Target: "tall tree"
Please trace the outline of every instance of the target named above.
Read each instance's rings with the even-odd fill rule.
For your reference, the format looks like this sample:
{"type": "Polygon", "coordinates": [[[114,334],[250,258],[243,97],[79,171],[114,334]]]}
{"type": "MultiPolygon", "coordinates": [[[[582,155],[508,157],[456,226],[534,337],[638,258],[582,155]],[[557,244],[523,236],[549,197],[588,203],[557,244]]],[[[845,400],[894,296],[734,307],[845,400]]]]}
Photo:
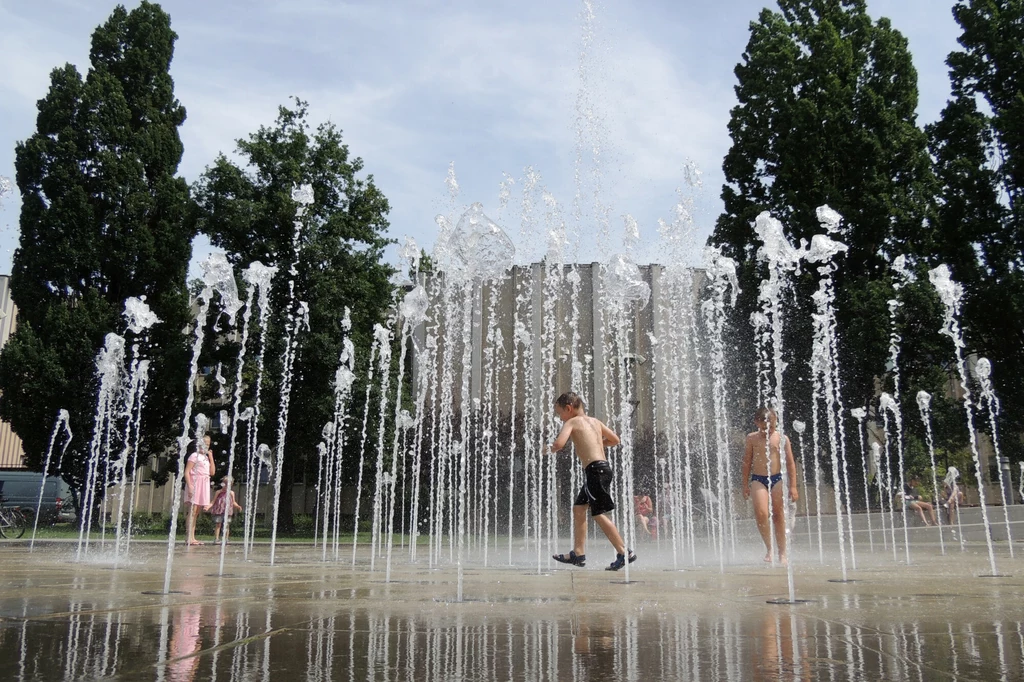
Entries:
{"type": "MultiPolygon", "coordinates": [[[[954,5],[953,14],[963,31],[958,41],[963,48],[948,55],[953,96],[938,121],[927,129],[941,187],[941,201],[937,214],[936,261],[948,263],[955,278],[965,286],[963,321],[969,351],[993,361],[993,380],[1002,405],[1002,427],[1013,433],[1024,432],[1024,216],[1024,3],[1020,0],[962,0],[954,5]]],[[[1020,438],[1005,438],[1001,443],[1020,460],[1024,455],[1020,438]]]]}
{"type": "MultiPolygon", "coordinates": [[[[351,157],[339,130],[330,122],[310,130],[307,104],[297,99],[293,108],[281,106],[276,122],[237,142],[244,168],[220,156],[195,186],[198,229],[209,235],[213,244],[225,249],[231,262],[241,269],[256,260],[280,268],[272,289],[269,334],[260,438],[276,447],[280,376],[290,279],[294,281],[294,298],[309,303],[311,331],[301,337],[301,346],[295,363],[290,415],[286,433],[280,525],[282,530],[291,529],[291,484],[304,466],[313,466],[323,427],[333,416],[333,382],[343,338],[341,323],[345,306],[351,310],[352,329],[350,335],[364,365],[373,337],[373,326],[382,321],[391,302],[391,267],[382,262],[383,250],[391,241],[386,237],[388,202],[369,176],[360,179],[363,161],[351,157]],[[293,186],[312,184],[315,200],[303,215],[297,267],[292,273],[295,202],[290,198],[293,186]]],[[[360,398],[365,392],[357,388],[352,395],[360,398]]]]}
{"type": "MultiPolygon", "coordinates": [[[[733,377],[751,399],[755,359],[741,349],[753,347],[749,316],[756,306],[757,284],[762,274],[754,258],[758,244],[752,227],[755,217],[765,209],[781,220],[793,244],[822,231],[815,216],[815,208],[826,203],[843,215],[847,232],[840,238],[850,250],[838,260],[836,308],[841,342],[840,359],[849,405],[863,405],[874,395],[876,376],[883,374],[888,351],[888,300],[892,295],[887,261],[898,254],[920,252],[930,237],[922,226],[928,214],[934,186],[924,133],[916,126],[917,78],[904,37],[884,18],[874,22],[867,13],[865,0],[779,0],[779,12],[764,9],[750,28],[750,38],[740,64],[736,68],[738,105],[732,110],[729,125],[732,145],[722,165],[727,182],[721,191],[725,208],[709,241],[740,262],[743,292],[732,321],[743,341],[733,377]]],[[[805,416],[810,390],[805,378],[809,348],[810,294],[816,286],[815,272],[806,268],[795,282],[797,296],[789,304],[789,394],[799,419],[805,416]]]]}
{"type": "Polygon", "coordinates": [[[16,181],[22,197],[19,245],[14,255],[11,292],[18,309],[18,329],[0,354],[0,412],[23,440],[28,466],[40,470],[58,409],[68,408],[76,437],[63,462],[62,475],[79,488],[84,478],[96,401],[95,358],[107,333],[126,331],[121,315],[126,297],[143,297],[162,321],[151,331],[151,381],[144,421],[143,455],[165,449],[184,398],[185,354],[181,332],[189,318],[185,281],[193,237],[185,222],[189,187],[176,173],[183,149],[178,130],[186,111],[176,99],[169,69],[176,37],[167,14],[157,5],[144,1],[130,12],[120,5],[92,35],[89,70],[84,79],[71,63],[52,71],[49,93],[38,103],[37,131],[16,148],[16,181]]]}

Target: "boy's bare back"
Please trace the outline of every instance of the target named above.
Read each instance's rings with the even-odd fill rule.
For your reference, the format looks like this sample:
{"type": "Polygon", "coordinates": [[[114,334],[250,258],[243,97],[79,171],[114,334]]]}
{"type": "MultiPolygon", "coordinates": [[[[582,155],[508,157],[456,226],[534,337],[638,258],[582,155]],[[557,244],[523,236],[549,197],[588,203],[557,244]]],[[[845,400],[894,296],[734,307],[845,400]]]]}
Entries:
{"type": "Polygon", "coordinates": [[[617,445],[620,439],[605,424],[596,418],[581,414],[566,420],[556,441],[556,445],[563,447],[570,437],[574,445],[576,453],[584,467],[595,461],[606,460],[604,447],[617,445]]]}

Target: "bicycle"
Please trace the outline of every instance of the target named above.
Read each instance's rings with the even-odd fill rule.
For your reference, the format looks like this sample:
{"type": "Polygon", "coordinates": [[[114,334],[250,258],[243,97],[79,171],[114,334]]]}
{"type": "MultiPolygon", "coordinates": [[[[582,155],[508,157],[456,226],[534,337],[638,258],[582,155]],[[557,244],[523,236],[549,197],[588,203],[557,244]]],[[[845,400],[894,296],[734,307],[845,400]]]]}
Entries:
{"type": "Polygon", "coordinates": [[[0,498],[0,537],[15,539],[21,538],[24,534],[29,524],[29,522],[25,514],[21,511],[20,507],[7,507],[3,506],[3,498],[0,498]]]}

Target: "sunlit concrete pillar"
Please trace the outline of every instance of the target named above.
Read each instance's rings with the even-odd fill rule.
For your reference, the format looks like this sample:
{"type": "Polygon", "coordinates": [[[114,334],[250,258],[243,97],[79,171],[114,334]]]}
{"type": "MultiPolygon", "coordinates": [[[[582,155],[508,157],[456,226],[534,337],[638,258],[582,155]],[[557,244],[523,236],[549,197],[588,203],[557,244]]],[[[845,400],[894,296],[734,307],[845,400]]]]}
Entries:
{"type": "Polygon", "coordinates": [[[530,368],[532,375],[532,384],[535,388],[531,406],[536,414],[541,414],[545,406],[541,405],[541,397],[543,393],[540,386],[543,379],[542,337],[543,325],[543,291],[544,283],[543,279],[544,267],[542,263],[535,263],[531,266],[531,306],[532,310],[531,323],[531,342],[532,358],[530,368]]]}
{"type": "Polygon", "coordinates": [[[471,360],[470,397],[474,407],[481,404],[483,377],[482,360],[483,352],[483,334],[482,313],[485,285],[481,283],[477,283],[472,286],[470,306],[472,304],[471,321],[471,327],[468,339],[471,344],[471,360]]]}
{"type": "Polygon", "coordinates": [[[662,279],[664,272],[664,267],[657,265],[651,265],[651,297],[650,302],[652,313],[652,326],[655,339],[651,346],[649,360],[652,366],[653,382],[653,394],[655,405],[653,416],[653,426],[655,433],[665,430],[668,418],[667,406],[668,400],[668,394],[666,388],[665,363],[661,362],[660,353],[660,344],[668,335],[670,321],[667,316],[667,306],[663,300],[662,279]]]}
{"type": "Polygon", "coordinates": [[[603,420],[607,420],[609,416],[607,412],[607,393],[605,381],[605,333],[603,315],[603,284],[601,280],[601,264],[594,262],[590,268],[593,294],[592,298],[593,358],[593,371],[594,403],[592,407],[592,414],[603,420]]]}

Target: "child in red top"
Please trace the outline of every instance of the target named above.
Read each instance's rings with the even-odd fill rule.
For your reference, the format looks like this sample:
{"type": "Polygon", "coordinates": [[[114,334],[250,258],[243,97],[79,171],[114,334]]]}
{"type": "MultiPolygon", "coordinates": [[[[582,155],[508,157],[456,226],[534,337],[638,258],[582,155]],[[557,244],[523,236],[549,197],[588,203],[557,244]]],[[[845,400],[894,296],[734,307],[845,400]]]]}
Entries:
{"type": "Polygon", "coordinates": [[[222,524],[226,543],[229,533],[231,517],[235,511],[241,511],[241,507],[236,501],[235,495],[231,488],[231,479],[226,477],[220,482],[220,487],[214,497],[209,509],[214,523],[215,542],[219,541],[222,524]]]}

